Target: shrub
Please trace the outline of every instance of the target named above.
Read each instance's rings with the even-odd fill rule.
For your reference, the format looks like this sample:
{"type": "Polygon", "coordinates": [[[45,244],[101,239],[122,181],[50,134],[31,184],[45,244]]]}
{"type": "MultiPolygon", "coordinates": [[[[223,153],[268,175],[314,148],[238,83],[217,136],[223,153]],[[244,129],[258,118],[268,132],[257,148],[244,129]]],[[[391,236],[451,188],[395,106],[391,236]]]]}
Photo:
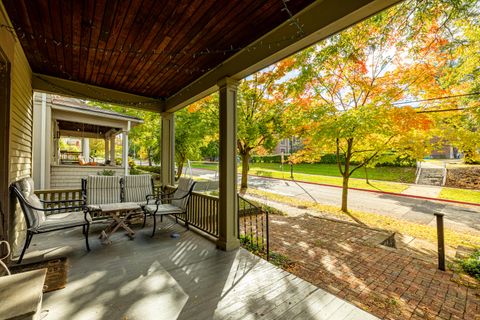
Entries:
{"type": "Polygon", "coordinates": [[[104,169],[104,170],[97,172],[98,175],[103,176],[113,176],[115,175],[115,171],[113,170],[104,169]]]}
{"type": "MultiPolygon", "coordinates": [[[[264,156],[254,155],[251,158],[251,162],[254,163],[281,163],[281,155],[268,155],[264,156]]],[[[284,156],[284,160],[286,161],[287,160],[287,156],[284,156]]]]}
{"type": "Polygon", "coordinates": [[[129,174],[132,175],[138,175],[142,174],[142,171],[139,170],[135,167],[131,167],[129,170],[129,174]]]}
{"type": "Polygon", "coordinates": [[[138,166],[135,168],[142,170],[158,174],[161,174],[161,167],[159,166],[138,166]]]}
{"type": "Polygon", "coordinates": [[[480,280],[480,249],[478,249],[473,252],[471,256],[460,261],[460,264],[465,272],[479,280],[480,280]]]}

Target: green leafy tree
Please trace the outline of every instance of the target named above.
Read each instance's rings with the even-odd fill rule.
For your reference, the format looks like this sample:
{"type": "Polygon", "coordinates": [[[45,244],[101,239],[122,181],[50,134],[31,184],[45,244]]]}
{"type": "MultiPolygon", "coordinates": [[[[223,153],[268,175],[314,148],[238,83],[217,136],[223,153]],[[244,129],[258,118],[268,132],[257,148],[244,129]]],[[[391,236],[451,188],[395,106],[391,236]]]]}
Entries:
{"type": "Polygon", "coordinates": [[[284,123],[282,119],[282,115],[286,108],[285,97],[286,99],[286,86],[284,81],[280,81],[290,69],[293,63],[293,59],[286,59],[281,62],[271,67],[257,73],[243,80],[239,85],[237,105],[237,124],[238,128],[237,135],[237,142],[238,152],[241,159],[242,168],[241,181],[241,189],[248,189],[248,181],[249,161],[252,151],[260,147],[270,151],[284,135],[284,123]]]}
{"type": "Polygon", "coordinates": [[[192,105],[175,113],[175,158],[177,165],[177,179],[179,179],[182,173],[184,165],[187,160],[199,160],[205,150],[213,140],[218,139],[218,95],[211,95],[192,105]]]}

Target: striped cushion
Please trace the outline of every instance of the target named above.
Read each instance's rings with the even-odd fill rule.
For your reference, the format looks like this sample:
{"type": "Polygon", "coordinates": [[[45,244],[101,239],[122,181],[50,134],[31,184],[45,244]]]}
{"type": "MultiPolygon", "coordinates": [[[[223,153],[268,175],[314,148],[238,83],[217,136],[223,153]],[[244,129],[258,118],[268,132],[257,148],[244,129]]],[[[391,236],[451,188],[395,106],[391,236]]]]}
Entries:
{"type": "Polygon", "coordinates": [[[124,183],[125,201],[127,202],[144,203],[146,200],[146,195],[153,195],[152,183],[152,179],[150,175],[146,174],[144,175],[132,175],[124,177],[124,183]]]}
{"type": "Polygon", "coordinates": [[[164,214],[179,214],[184,213],[184,211],[177,207],[170,204],[160,204],[157,209],[157,205],[148,205],[143,208],[149,213],[164,214]]]}
{"type": "MultiPolygon", "coordinates": [[[[29,205],[39,209],[44,208],[43,205],[37,195],[34,194],[34,183],[32,178],[28,177],[20,180],[15,183],[15,187],[19,190],[29,205]]],[[[26,212],[25,213],[31,227],[36,227],[42,223],[46,220],[45,212],[43,211],[33,209],[29,207],[25,207],[26,212]]]]}
{"type": "Polygon", "coordinates": [[[182,199],[176,200],[172,200],[171,203],[172,205],[182,209],[184,212],[186,209],[187,204],[188,202],[188,198],[190,197],[184,197],[187,193],[188,194],[191,188],[194,183],[194,179],[180,178],[179,181],[178,187],[173,196],[173,198],[177,199],[183,197],[182,199]]]}
{"type": "Polygon", "coordinates": [[[118,203],[121,202],[121,185],[120,183],[121,177],[117,176],[88,176],[86,185],[87,205],[98,204],[118,203]]]}

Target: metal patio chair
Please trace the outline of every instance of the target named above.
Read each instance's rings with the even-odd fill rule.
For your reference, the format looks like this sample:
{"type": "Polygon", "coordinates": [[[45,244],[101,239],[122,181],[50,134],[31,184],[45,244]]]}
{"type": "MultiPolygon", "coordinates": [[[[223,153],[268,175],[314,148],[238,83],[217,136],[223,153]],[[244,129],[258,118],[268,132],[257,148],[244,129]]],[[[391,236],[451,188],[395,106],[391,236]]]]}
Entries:
{"type": "Polygon", "coordinates": [[[19,201],[22,210],[27,224],[27,235],[23,249],[17,263],[20,264],[24,256],[26,250],[30,245],[33,235],[38,234],[82,226],[85,238],[87,251],[90,251],[88,236],[90,224],[92,220],[88,212],[84,208],[84,204],[83,200],[68,200],[46,201],[41,200],[34,192],[34,184],[32,178],[25,178],[15,182],[11,185],[11,189],[19,201]],[[58,204],[66,204],[79,201],[81,205],[67,206],[62,207],[58,204]],[[48,205],[58,205],[54,207],[48,207],[48,205]]]}
{"type": "MultiPolygon", "coordinates": [[[[143,227],[145,226],[147,215],[153,215],[153,225],[152,238],[155,234],[156,230],[156,217],[160,216],[163,221],[163,215],[174,215],[177,223],[178,223],[178,214],[186,214],[188,204],[196,182],[192,179],[180,178],[177,189],[172,193],[159,195],[155,203],[156,204],[148,204],[144,206],[144,218],[143,227]]],[[[186,228],[188,229],[188,219],[185,219],[186,228]]]]}

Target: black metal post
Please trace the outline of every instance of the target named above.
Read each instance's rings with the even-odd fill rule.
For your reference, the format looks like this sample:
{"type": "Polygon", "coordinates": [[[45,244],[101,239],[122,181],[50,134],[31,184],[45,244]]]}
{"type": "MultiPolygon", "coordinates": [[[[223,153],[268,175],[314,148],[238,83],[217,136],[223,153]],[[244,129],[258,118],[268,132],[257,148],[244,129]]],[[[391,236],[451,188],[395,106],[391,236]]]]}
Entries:
{"type": "Polygon", "coordinates": [[[270,254],[269,249],[269,215],[268,210],[265,211],[266,217],[266,233],[267,249],[266,247],[267,253],[267,261],[269,261],[270,254]]]}
{"type": "Polygon", "coordinates": [[[444,233],[444,227],[443,220],[444,214],[442,213],[436,212],[434,214],[436,218],[437,227],[438,257],[438,266],[439,270],[445,271],[446,270],[445,265],[445,254],[444,233]]]}
{"type": "Polygon", "coordinates": [[[290,177],[293,181],[294,178],[293,173],[293,164],[294,163],[290,162],[290,177]]]}

